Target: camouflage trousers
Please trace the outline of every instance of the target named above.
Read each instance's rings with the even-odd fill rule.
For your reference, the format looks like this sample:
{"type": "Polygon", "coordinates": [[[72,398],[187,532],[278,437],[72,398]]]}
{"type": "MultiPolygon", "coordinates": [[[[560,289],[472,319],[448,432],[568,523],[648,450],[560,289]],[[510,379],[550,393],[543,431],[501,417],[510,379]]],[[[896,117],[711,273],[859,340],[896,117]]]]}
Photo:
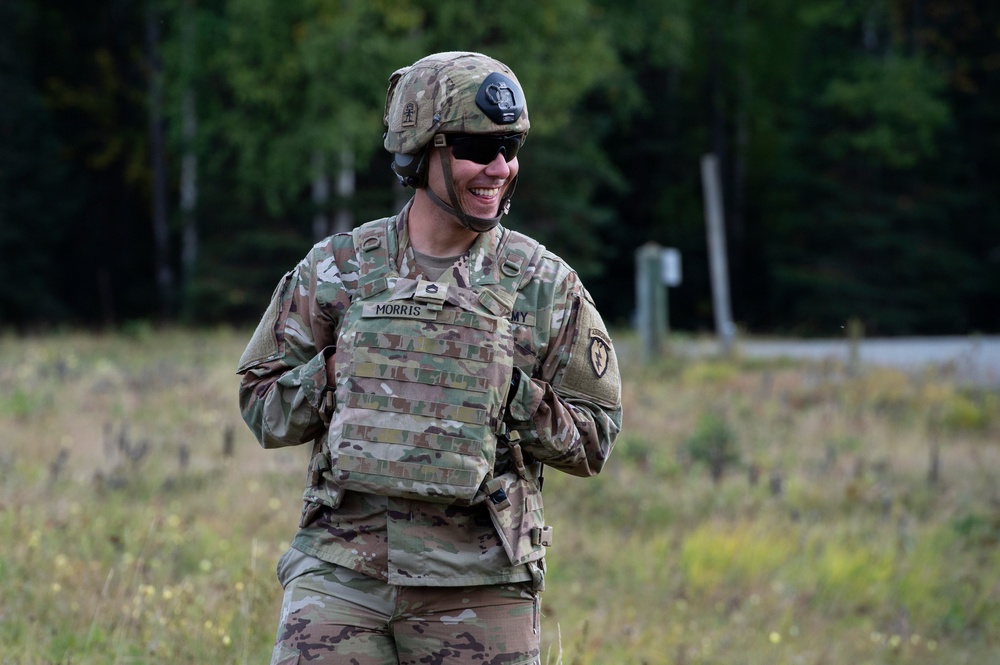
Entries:
{"type": "Polygon", "coordinates": [[[506,665],[540,665],[539,598],[529,582],[477,587],[398,587],[291,549],[279,561],[278,574],[285,591],[272,665],[312,664],[377,665],[453,665],[502,663],[506,665]]]}

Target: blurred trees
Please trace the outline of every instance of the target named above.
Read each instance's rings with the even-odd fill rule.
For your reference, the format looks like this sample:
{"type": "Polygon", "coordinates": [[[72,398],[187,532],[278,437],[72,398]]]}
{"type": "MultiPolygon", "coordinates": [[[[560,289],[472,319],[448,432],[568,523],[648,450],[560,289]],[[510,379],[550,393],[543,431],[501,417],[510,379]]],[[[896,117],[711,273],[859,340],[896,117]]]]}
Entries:
{"type": "Polygon", "coordinates": [[[701,154],[716,151],[723,166],[735,318],[751,331],[835,335],[848,318],[859,317],[876,333],[956,333],[1000,330],[1000,311],[993,303],[1000,280],[1000,203],[993,193],[1000,136],[1000,8],[984,0],[660,0],[575,0],[439,3],[422,0],[105,0],[0,2],[0,223],[0,325],[111,324],[134,318],[246,322],[258,317],[275,282],[322,236],[395,211],[408,194],[394,184],[381,143],[384,94],[390,72],[436,50],[480,50],[511,64],[526,89],[533,123],[509,224],[531,232],[578,268],[609,319],[624,323],[632,312],[632,253],[648,239],[683,250],[686,282],[671,292],[671,324],[682,329],[709,327],[712,319],[698,164],[701,154]],[[162,163],[151,149],[158,122],[166,133],[162,163]],[[165,188],[157,188],[157,163],[165,165],[165,188]],[[158,232],[156,210],[167,215],[158,232]]]}

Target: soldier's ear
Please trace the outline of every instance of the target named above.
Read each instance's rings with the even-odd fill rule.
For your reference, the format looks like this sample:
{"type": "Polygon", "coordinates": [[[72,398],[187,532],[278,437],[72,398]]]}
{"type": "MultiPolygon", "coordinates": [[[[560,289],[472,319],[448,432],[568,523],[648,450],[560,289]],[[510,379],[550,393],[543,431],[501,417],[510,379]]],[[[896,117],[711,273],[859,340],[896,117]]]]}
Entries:
{"type": "Polygon", "coordinates": [[[416,155],[409,155],[395,152],[391,168],[396,175],[401,185],[416,189],[426,185],[430,149],[425,149],[416,155]]]}

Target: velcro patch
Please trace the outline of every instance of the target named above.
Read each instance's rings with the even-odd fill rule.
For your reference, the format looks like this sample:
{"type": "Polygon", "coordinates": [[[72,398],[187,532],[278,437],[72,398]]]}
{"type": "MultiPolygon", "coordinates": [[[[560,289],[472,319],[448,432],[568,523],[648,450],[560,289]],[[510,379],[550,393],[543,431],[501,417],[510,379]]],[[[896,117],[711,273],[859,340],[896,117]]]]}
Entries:
{"type": "Polygon", "coordinates": [[[621,385],[618,365],[612,341],[596,308],[587,298],[581,298],[576,323],[577,332],[576,339],[570,352],[570,358],[562,375],[557,377],[554,386],[560,393],[585,398],[602,407],[615,408],[621,406],[621,385]]]}
{"type": "Polygon", "coordinates": [[[292,282],[294,273],[286,274],[276,288],[267,308],[240,359],[237,372],[242,373],[255,366],[281,356],[283,352],[283,345],[277,334],[277,323],[284,310],[287,314],[284,295],[287,289],[292,282]]]}

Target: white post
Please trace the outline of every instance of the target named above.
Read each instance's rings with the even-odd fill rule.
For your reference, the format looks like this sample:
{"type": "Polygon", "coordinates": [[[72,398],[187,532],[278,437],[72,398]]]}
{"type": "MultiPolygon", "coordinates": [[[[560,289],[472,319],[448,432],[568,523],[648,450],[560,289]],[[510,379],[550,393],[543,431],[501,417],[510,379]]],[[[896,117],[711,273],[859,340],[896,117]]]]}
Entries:
{"type": "Polygon", "coordinates": [[[732,352],[735,330],[730,311],[729,282],[722,199],[718,162],[714,154],[708,153],[701,158],[701,166],[708,246],[709,252],[715,323],[723,353],[728,355],[732,352]]]}

